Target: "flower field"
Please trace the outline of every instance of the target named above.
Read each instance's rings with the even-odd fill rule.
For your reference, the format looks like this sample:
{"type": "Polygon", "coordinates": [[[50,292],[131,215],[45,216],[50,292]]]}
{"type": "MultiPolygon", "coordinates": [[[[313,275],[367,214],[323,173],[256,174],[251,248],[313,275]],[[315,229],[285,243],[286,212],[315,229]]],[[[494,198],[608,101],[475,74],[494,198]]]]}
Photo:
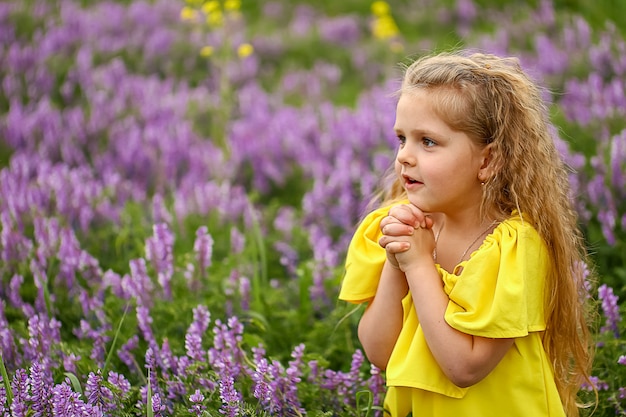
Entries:
{"type": "MultiPolygon", "coordinates": [[[[394,91],[400,76],[399,64],[430,51],[464,47],[519,57],[523,66],[545,86],[562,154],[570,167],[575,201],[592,257],[590,288],[597,301],[595,384],[599,397],[582,415],[607,416],[626,415],[626,325],[622,319],[626,296],[626,42],[622,25],[546,0],[531,2],[413,1],[328,1],[26,0],[0,2],[0,381],[0,408],[2,416],[379,416],[384,394],[384,373],[367,363],[355,334],[362,308],[337,301],[347,246],[356,225],[371,204],[394,157],[394,91]]],[[[598,1],[598,8],[609,16],[621,16],[620,10],[602,9],[617,2],[598,1]]],[[[591,387],[582,386],[581,400],[595,401],[591,387]]]]}

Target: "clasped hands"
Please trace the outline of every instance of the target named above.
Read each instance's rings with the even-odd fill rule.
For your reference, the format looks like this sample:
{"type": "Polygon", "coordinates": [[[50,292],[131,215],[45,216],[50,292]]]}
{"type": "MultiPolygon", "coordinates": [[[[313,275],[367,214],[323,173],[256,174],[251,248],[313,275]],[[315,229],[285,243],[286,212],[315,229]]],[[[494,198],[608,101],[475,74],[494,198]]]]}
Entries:
{"type": "Polygon", "coordinates": [[[405,272],[412,267],[421,263],[427,258],[432,262],[432,255],[435,248],[435,238],[432,230],[433,219],[413,204],[405,204],[392,207],[389,211],[388,215],[381,220],[380,227],[383,234],[379,241],[380,246],[386,249],[388,262],[395,268],[405,272]]]}

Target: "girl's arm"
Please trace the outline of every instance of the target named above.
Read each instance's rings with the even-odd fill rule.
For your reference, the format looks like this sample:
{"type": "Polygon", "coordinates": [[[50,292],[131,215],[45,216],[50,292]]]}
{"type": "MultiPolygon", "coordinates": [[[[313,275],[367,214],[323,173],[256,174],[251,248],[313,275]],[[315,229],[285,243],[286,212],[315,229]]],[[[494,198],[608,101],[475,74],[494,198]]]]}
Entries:
{"type": "Polygon", "coordinates": [[[374,299],[370,302],[359,323],[358,330],[359,339],[370,362],[381,369],[385,370],[392,351],[402,327],[403,317],[402,300],[406,295],[408,291],[407,281],[403,272],[393,266],[390,262],[386,261],[382,271],[377,291],[374,299]]]}
{"type": "MultiPolygon", "coordinates": [[[[387,251],[387,260],[383,268],[375,297],[369,304],[359,323],[358,335],[369,361],[381,369],[385,369],[402,327],[403,317],[402,299],[407,295],[409,287],[404,273],[400,270],[394,253],[387,251]]],[[[409,236],[413,234],[416,226],[427,227],[432,227],[432,219],[424,217],[422,212],[416,212],[407,206],[399,206],[394,212],[394,216],[387,216],[381,220],[380,227],[383,233],[392,236],[409,236]]],[[[408,242],[403,248],[399,247],[397,251],[406,250],[409,246],[408,242]]]]}
{"type": "MultiPolygon", "coordinates": [[[[416,236],[411,241],[411,249],[395,254],[400,266],[405,273],[407,282],[412,295],[416,312],[429,347],[439,365],[448,378],[456,385],[460,387],[467,387],[477,383],[489,374],[504,356],[513,343],[515,339],[492,339],[469,335],[453,328],[445,321],[444,317],[449,299],[443,288],[443,283],[429,251],[415,250],[420,237],[416,236]]],[[[431,231],[417,229],[415,235],[431,231]]],[[[394,239],[403,240],[402,236],[394,239]]]]}

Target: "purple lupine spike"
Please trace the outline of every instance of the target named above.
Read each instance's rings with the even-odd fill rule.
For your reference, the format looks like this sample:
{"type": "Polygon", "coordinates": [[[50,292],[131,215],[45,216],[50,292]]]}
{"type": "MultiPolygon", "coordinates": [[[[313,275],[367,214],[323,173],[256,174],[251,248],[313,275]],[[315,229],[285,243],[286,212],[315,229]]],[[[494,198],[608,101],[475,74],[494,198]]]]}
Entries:
{"type": "Polygon", "coordinates": [[[365,359],[363,353],[360,349],[357,349],[352,356],[352,360],[349,375],[348,377],[350,381],[351,385],[356,387],[359,381],[360,377],[360,369],[365,359]]]}
{"type": "Polygon", "coordinates": [[[254,371],[251,375],[251,377],[254,383],[253,393],[254,397],[258,399],[260,403],[263,407],[270,407],[273,394],[272,389],[268,381],[269,377],[269,365],[266,358],[260,358],[260,361],[255,361],[256,367],[254,371]]]}
{"type": "Polygon", "coordinates": [[[206,352],[202,347],[202,337],[206,332],[210,323],[210,313],[206,307],[202,305],[200,305],[193,309],[193,321],[189,327],[185,339],[185,348],[188,356],[197,361],[201,361],[205,360],[206,352]]]}
{"type": "MultiPolygon", "coordinates": [[[[13,307],[17,309],[23,309],[25,305],[20,292],[20,289],[24,281],[24,276],[16,274],[11,279],[9,285],[9,289],[7,297],[13,307]]],[[[33,314],[26,314],[26,310],[24,313],[28,317],[33,314]]]]}
{"type": "Polygon", "coordinates": [[[166,409],[166,405],[162,404],[162,400],[160,394],[158,393],[154,393],[151,398],[152,402],[152,410],[154,414],[154,416],[159,417],[163,416],[163,413],[166,409]]]}
{"type": "Polygon", "coordinates": [[[146,261],[142,258],[137,259],[133,259],[129,261],[130,272],[130,276],[126,275],[122,278],[122,285],[126,292],[136,298],[139,304],[147,306],[151,305],[152,301],[151,293],[154,287],[152,281],[147,272],[146,261]]]}
{"type": "Polygon", "coordinates": [[[206,407],[203,403],[205,399],[204,395],[203,395],[199,389],[195,389],[197,390],[193,394],[188,397],[192,405],[188,410],[192,414],[197,417],[203,416],[206,409],[206,407]]]}
{"type": "Polygon", "coordinates": [[[386,391],[385,392],[386,387],[384,378],[380,369],[374,365],[371,365],[370,376],[368,382],[368,386],[374,397],[374,404],[382,404],[386,391]]]}
{"type": "Polygon", "coordinates": [[[159,361],[164,371],[171,370],[175,374],[177,374],[177,362],[176,358],[172,352],[170,346],[169,339],[165,338],[163,341],[161,348],[159,352],[159,361]]]}
{"type": "Polygon", "coordinates": [[[133,335],[121,346],[118,352],[118,356],[123,363],[130,369],[137,369],[137,362],[132,351],[139,346],[139,339],[138,335],[133,335]]]}
{"type": "Polygon", "coordinates": [[[148,308],[143,306],[139,305],[136,309],[137,322],[143,338],[148,344],[153,351],[158,351],[158,346],[155,337],[153,333],[151,325],[153,321],[148,308]]]}
{"type": "Polygon", "coordinates": [[[47,273],[45,268],[41,265],[33,258],[30,262],[30,269],[33,275],[34,282],[37,289],[37,296],[35,300],[35,309],[37,312],[37,314],[47,314],[47,304],[44,290],[48,284],[48,278],[47,273]]]}
{"type": "Polygon", "coordinates": [[[620,336],[619,323],[621,320],[618,301],[619,297],[613,293],[613,289],[606,284],[602,284],[598,290],[598,296],[602,303],[602,308],[605,318],[605,325],[601,327],[600,331],[604,332],[611,331],[618,340],[620,336]]]}
{"type": "Polygon", "coordinates": [[[211,319],[211,315],[209,310],[203,305],[199,305],[193,309],[193,321],[191,325],[190,324],[190,329],[197,333],[201,334],[206,332],[210,324],[211,319]]]}
{"type": "Polygon", "coordinates": [[[233,376],[228,373],[224,373],[219,380],[219,391],[222,402],[222,406],[219,411],[224,415],[231,417],[235,417],[239,415],[242,398],[241,394],[235,389],[233,376]]]}
{"type": "Polygon", "coordinates": [[[207,226],[200,226],[196,232],[196,237],[193,248],[195,253],[198,264],[198,267],[202,277],[206,277],[206,269],[211,266],[214,241],[212,237],[208,232],[207,226]]]}
{"type": "Polygon", "coordinates": [[[160,194],[155,194],[152,200],[152,208],[154,221],[157,223],[162,223],[171,224],[173,219],[166,206],[164,200],[163,196],[160,194]]]}
{"type": "Polygon", "coordinates": [[[60,240],[60,226],[58,220],[54,218],[48,219],[41,217],[36,217],[34,220],[34,241],[37,243],[36,252],[38,260],[41,264],[45,265],[45,260],[51,258],[57,254],[60,240]]]}
{"type": "Polygon", "coordinates": [[[151,385],[153,393],[157,393],[158,391],[157,368],[157,364],[154,350],[150,347],[146,350],[145,359],[145,368],[148,369],[150,377],[149,381],[151,385]]]}
{"type": "Polygon", "coordinates": [[[10,415],[8,410],[7,407],[7,394],[6,389],[4,385],[4,381],[1,375],[0,376],[0,412],[2,416],[6,416],[10,415]]]}
{"type": "Polygon", "coordinates": [[[241,308],[244,312],[250,310],[251,286],[251,282],[249,278],[242,276],[239,280],[239,290],[241,302],[241,308]]]}
{"type": "Polygon", "coordinates": [[[109,372],[108,378],[108,382],[119,392],[118,397],[122,399],[130,392],[131,386],[129,382],[124,375],[119,374],[115,372],[109,372]]]}
{"type": "Polygon", "coordinates": [[[296,276],[299,263],[299,255],[297,251],[293,248],[293,244],[286,242],[279,241],[275,242],[273,246],[276,251],[281,255],[279,261],[281,265],[285,267],[289,275],[296,276]]]}
{"type": "Polygon", "coordinates": [[[304,411],[301,407],[298,397],[298,383],[301,383],[303,358],[305,346],[304,344],[298,344],[292,352],[292,359],[289,363],[289,365],[285,372],[286,374],[286,383],[284,387],[284,401],[289,410],[302,412],[304,411]]]}
{"type": "Polygon", "coordinates": [[[43,314],[37,314],[29,318],[28,323],[29,336],[28,347],[23,349],[28,352],[28,358],[32,360],[39,358],[43,358],[48,356],[52,345],[56,343],[60,343],[60,322],[53,318],[48,320],[47,316],[43,314]]]}
{"type": "Polygon", "coordinates": [[[195,333],[188,332],[185,337],[185,348],[187,355],[195,361],[202,361],[205,357],[205,352],[202,348],[202,340],[201,336],[195,333]]]}
{"type": "Polygon", "coordinates": [[[18,350],[17,350],[8,320],[5,313],[6,303],[4,300],[0,300],[0,351],[2,354],[2,359],[6,363],[13,363],[17,366],[18,365],[17,354],[18,350]]]}
{"type": "Polygon", "coordinates": [[[59,273],[59,278],[64,279],[68,286],[71,288],[74,283],[76,273],[80,268],[80,263],[82,252],[80,245],[74,231],[68,228],[61,229],[60,243],[58,253],[58,257],[61,263],[59,273]]]}
{"type": "Polygon", "coordinates": [[[52,406],[50,415],[57,416],[90,417],[103,417],[104,415],[100,407],[95,407],[84,403],[80,397],[79,393],[74,392],[67,382],[64,382],[53,387],[51,391],[51,402],[52,406]]]}
{"type": "Polygon", "coordinates": [[[19,368],[16,371],[11,382],[11,388],[13,395],[13,401],[11,405],[11,417],[26,417],[30,411],[29,400],[30,396],[29,391],[29,379],[26,370],[19,368]]]}
{"type": "Polygon", "coordinates": [[[615,135],[611,140],[610,157],[610,161],[609,163],[611,175],[611,182],[614,190],[624,190],[626,183],[626,128],[619,135],[615,135]]]}
{"type": "Polygon", "coordinates": [[[243,250],[245,246],[245,235],[239,231],[236,227],[232,227],[230,231],[231,252],[236,255],[236,254],[240,254],[243,250]]]}
{"type": "Polygon", "coordinates": [[[110,288],[113,294],[117,297],[121,299],[128,299],[130,295],[125,292],[122,282],[122,277],[117,273],[111,270],[108,270],[103,274],[102,279],[103,289],[110,288]]]}
{"type": "Polygon", "coordinates": [[[171,280],[173,273],[173,252],[174,236],[166,222],[153,225],[153,236],[146,241],[146,259],[152,262],[157,273],[158,281],[163,289],[165,296],[169,299],[171,296],[171,280]]]}
{"type": "Polygon", "coordinates": [[[113,401],[113,394],[110,389],[102,384],[103,380],[100,370],[96,373],[90,372],[88,376],[85,388],[85,395],[87,398],[87,404],[88,404],[94,407],[100,407],[105,413],[114,409],[115,405],[113,401]]]}
{"type": "Polygon", "coordinates": [[[44,417],[50,414],[52,406],[50,389],[53,385],[52,375],[38,360],[31,365],[29,373],[29,381],[31,396],[30,394],[29,400],[35,417],[44,417]]]}
{"type": "Polygon", "coordinates": [[[63,354],[63,367],[65,371],[71,373],[76,374],[77,370],[76,363],[81,360],[81,356],[76,354],[72,352],[72,353],[67,354],[63,354]]]}

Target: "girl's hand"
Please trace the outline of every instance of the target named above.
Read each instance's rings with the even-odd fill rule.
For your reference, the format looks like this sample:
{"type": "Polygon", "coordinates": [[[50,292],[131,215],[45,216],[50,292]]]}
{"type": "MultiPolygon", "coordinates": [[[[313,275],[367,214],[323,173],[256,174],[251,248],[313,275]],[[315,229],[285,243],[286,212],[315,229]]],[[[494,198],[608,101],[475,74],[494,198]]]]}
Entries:
{"type": "Polygon", "coordinates": [[[434,247],[434,237],[431,229],[433,224],[432,219],[415,206],[410,204],[392,207],[389,212],[389,215],[381,221],[381,230],[383,234],[378,243],[387,250],[387,260],[395,267],[405,271],[409,264],[418,260],[426,254],[431,258],[434,247]]]}

